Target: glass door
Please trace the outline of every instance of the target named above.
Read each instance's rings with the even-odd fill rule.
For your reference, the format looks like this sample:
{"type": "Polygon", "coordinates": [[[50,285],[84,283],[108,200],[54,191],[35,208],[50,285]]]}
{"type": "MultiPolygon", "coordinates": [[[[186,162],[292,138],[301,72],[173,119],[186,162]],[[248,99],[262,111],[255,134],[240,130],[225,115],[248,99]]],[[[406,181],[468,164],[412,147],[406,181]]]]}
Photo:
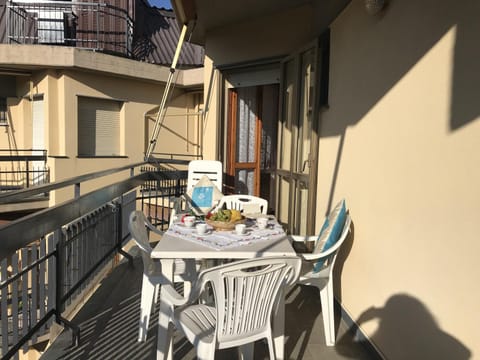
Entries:
{"type": "Polygon", "coordinates": [[[283,64],[282,83],[282,110],[279,127],[278,143],[277,196],[277,218],[291,233],[300,234],[313,233],[315,221],[314,203],[315,199],[314,182],[316,170],[315,166],[316,150],[316,129],[313,122],[316,76],[315,71],[317,54],[316,47],[312,47],[286,58],[283,64]]]}
{"type": "Polygon", "coordinates": [[[269,208],[274,208],[274,174],[276,167],[276,159],[277,139],[276,122],[278,118],[278,84],[263,85],[233,88],[228,91],[228,125],[227,146],[228,150],[227,175],[225,182],[225,187],[228,192],[254,195],[259,196],[269,201],[269,208]]]}

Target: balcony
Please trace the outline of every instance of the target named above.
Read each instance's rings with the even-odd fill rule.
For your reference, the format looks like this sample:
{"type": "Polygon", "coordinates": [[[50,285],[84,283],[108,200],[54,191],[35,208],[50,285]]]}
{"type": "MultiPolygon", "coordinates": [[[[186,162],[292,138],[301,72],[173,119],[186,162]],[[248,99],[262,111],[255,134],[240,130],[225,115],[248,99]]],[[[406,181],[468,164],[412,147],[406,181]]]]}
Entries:
{"type": "Polygon", "coordinates": [[[88,49],[130,57],[132,53],[133,22],[128,13],[126,8],[119,8],[106,3],[74,1],[69,2],[53,1],[29,2],[15,1],[8,1],[6,7],[5,18],[0,20],[6,22],[6,42],[13,44],[43,44],[69,46],[88,49]]]}
{"type": "MultiPolygon", "coordinates": [[[[184,193],[187,175],[185,171],[171,170],[172,165],[186,165],[187,161],[163,160],[153,165],[143,163],[81,176],[60,182],[36,186],[18,191],[0,194],[0,204],[56,189],[72,187],[72,200],[14,221],[0,228],[1,247],[0,252],[0,342],[2,359],[18,358],[20,353],[28,351],[32,353],[50,343],[41,359],[74,358],[124,358],[149,359],[155,357],[156,339],[156,320],[152,319],[147,343],[137,343],[137,338],[142,265],[137,248],[131,244],[127,224],[128,214],[135,209],[140,207],[159,228],[167,228],[171,198],[184,193]],[[130,178],[80,196],[78,189],[82,183],[91,179],[112,174],[130,169],[130,178]],[[64,329],[57,338],[60,324],[64,329]]],[[[339,342],[335,348],[325,348],[319,298],[315,290],[295,286],[288,294],[286,316],[287,353],[291,359],[316,359],[320,354],[327,359],[341,359],[345,358],[368,359],[377,358],[362,343],[355,341],[349,325],[339,321],[339,342]]],[[[176,336],[174,359],[193,359],[193,349],[185,340],[176,336]]],[[[257,343],[256,353],[261,360],[267,356],[265,344],[257,343]]],[[[230,351],[222,351],[217,358],[231,359],[234,354],[230,351]]]]}
{"type": "Polygon", "coordinates": [[[16,150],[10,150],[0,149],[0,192],[18,190],[48,183],[50,179],[50,174],[47,165],[47,150],[28,150],[24,149],[16,150]]]}
{"type": "MultiPolygon", "coordinates": [[[[47,184],[50,182],[50,171],[47,165],[47,150],[30,150],[24,149],[10,150],[0,149],[0,194],[47,184]]],[[[49,195],[47,191],[46,193],[38,193],[28,197],[24,197],[13,203],[0,203],[0,213],[14,213],[20,211],[30,211],[45,208],[48,206],[49,195]]]]}

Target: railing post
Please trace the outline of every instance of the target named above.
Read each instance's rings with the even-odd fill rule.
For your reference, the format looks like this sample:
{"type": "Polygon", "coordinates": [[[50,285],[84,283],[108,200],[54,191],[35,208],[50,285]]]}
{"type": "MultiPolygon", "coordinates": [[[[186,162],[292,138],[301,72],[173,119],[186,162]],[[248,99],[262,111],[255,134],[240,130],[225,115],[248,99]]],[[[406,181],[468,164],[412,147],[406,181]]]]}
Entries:
{"type": "Polygon", "coordinates": [[[29,161],[27,160],[25,160],[26,168],[26,187],[29,188],[30,186],[30,176],[29,165],[29,161]]]}
{"type": "Polygon", "coordinates": [[[72,344],[77,346],[80,342],[80,328],[69,321],[67,319],[63,318],[61,314],[63,309],[63,289],[65,285],[64,277],[65,273],[66,266],[65,255],[65,237],[61,229],[57,229],[54,233],[54,235],[56,246],[55,254],[56,256],[56,282],[55,305],[55,319],[58,324],[62,324],[72,330],[72,344]]]}
{"type": "Polygon", "coordinates": [[[97,30],[96,40],[97,44],[96,48],[98,51],[99,47],[99,39],[100,41],[99,34],[99,16],[100,6],[101,5],[97,4],[96,19],[96,32],[97,30]]]}
{"type": "Polygon", "coordinates": [[[124,198],[122,195],[121,199],[121,203],[115,203],[115,207],[111,211],[117,214],[116,218],[117,228],[117,251],[127,259],[129,263],[129,265],[133,267],[133,256],[127,252],[123,250],[122,246],[123,240],[122,234],[123,224],[123,202],[124,198]]]}
{"type": "Polygon", "coordinates": [[[9,44],[11,43],[10,24],[10,19],[9,19],[11,15],[11,6],[10,1],[7,1],[6,4],[6,13],[5,11],[6,19],[5,23],[7,35],[7,43],[9,44]]]}

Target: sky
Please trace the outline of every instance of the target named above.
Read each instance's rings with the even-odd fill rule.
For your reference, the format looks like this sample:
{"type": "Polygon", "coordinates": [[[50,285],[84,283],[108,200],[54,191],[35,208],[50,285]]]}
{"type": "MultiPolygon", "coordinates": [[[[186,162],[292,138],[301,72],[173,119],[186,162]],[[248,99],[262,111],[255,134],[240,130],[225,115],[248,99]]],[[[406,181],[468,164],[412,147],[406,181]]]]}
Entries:
{"type": "Polygon", "coordinates": [[[155,6],[159,8],[163,8],[170,9],[172,8],[170,0],[148,0],[151,6],[155,6]]]}

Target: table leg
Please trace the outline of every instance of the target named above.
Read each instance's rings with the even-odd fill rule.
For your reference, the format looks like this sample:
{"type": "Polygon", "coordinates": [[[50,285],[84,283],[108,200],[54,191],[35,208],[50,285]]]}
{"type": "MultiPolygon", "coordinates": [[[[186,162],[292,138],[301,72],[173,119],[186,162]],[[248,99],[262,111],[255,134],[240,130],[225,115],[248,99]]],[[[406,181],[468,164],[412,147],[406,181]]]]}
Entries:
{"type": "Polygon", "coordinates": [[[280,360],[284,360],[284,344],[285,344],[284,340],[285,336],[284,337],[285,317],[285,295],[284,290],[280,289],[275,315],[273,321],[273,339],[276,359],[280,360]]]}
{"type": "MultiPolygon", "coordinates": [[[[157,360],[171,360],[173,352],[173,341],[170,329],[170,319],[173,313],[173,305],[165,298],[162,287],[160,287],[160,305],[158,323],[157,348],[157,360]]],[[[174,259],[161,259],[162,271],[166,278],[173,284],[173,273],[174,259]]]]}

